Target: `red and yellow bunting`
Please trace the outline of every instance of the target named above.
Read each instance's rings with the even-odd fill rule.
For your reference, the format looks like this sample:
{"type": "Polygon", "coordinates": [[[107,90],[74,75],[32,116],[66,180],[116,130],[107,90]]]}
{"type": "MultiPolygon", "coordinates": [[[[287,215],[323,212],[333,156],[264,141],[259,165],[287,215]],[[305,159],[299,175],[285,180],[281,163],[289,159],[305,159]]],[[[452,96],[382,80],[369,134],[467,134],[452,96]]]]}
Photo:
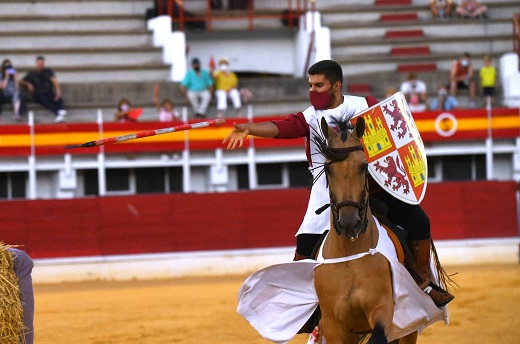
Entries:
{"type": "MultiPolygon", "coordinates": [[[[448,112],[436,111],[430,111],[413,114],[416,125],[424,142],[471,140],[482,140],[488,136],[488,125],[491,124],[491,134],[493,138],[512,138],[520,136],[520,115],[518,109],[499,108],[492,111],[491,122],[485,109],[463,110],[456,110],[448,112]]],[[[182,150],[185,146],[185,136],[189,141],[190,150],[204,150],[222,148],[221,142],[231,130],[233,122],[245,122],[245,119],[228,119],[225,125],[214,127],[203,128],[186,132],[180,132],[140,139],[115,145],[105,146],[105,152],[137,152],[173,150],[182,150]]],[[[72,123],[68,124],[37,124],[34,128],[34,137],[35,153],[39,155],[68,153],[73,154],[94,154],[99,152],[99,148],[83,148],[72,150],[64,150],[66,145],[78,144],[101,138],[97,123],[72,123]]],[[[30,154],[31,146],[30,128],[26,125],[1,125],[0,130],[0,156],[26,156],[30,154]]],[[[162,128],[181,123],[143,122],[139,123],[105,123],[103,137],[109,137],[123,135],[145,130],[162,128]]],[[[262,139],[257,138],[253,141],[256,147],[263,148],[303,147],[303,139],[288,140],[262,139]]],[[[255,121],[261,121],[281,119],[286,116],[259,117],[255,121]]],[[[246,141],[243,145],[248,146],[250,142],[246,141]]]]}

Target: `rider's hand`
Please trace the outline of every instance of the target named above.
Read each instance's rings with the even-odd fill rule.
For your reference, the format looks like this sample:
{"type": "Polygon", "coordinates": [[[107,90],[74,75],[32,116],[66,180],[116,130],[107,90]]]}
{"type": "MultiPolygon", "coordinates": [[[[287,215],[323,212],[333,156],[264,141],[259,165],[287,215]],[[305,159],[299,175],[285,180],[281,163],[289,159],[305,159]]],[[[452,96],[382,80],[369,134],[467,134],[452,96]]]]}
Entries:
{"type": "Polygon", "coordinates": [[[246,124],[241,124],[233,123],[233,129],[231,132],[222,142],[224,144],[229,141],[228,145],[227,146],[227,150],[232,150],[236,148],[238,143],[238,147],[242,147],[244,139],[246,138],[249,133],[249,131],[247,128],[246,124]]]}

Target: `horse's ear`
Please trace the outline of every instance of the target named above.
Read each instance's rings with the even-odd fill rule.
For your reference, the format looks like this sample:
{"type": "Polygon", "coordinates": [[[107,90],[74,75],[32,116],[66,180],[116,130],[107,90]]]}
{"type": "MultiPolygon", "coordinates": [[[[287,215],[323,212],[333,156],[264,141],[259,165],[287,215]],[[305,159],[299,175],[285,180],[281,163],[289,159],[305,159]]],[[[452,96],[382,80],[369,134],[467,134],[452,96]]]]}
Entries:
{"type": "Polygon", "coordinates": [[[328,140],[329,137],[328,133],[329,127],[324,117],[322,117],[320,125],[322,133],[323,133],[324,137],[328,140]]]}
{"type": "Polygon", "coordinates": [[[356,137],[359,139],[361,139],[364,134],[365,128],[365,121],[363,117],[358,117],[355,128],[356,137]]]}

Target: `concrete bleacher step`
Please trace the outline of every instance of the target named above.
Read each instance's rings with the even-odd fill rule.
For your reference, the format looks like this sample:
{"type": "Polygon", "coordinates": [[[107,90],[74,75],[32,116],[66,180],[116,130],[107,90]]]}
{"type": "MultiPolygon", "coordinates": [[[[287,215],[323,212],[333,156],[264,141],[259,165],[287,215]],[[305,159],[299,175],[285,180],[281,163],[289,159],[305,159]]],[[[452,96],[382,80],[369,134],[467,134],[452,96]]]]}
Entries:
{"type": "Polygon", "coordinates": [[[120,30],[118,31],[77,31],[73,32],[53,31],[20,32],[14,33],[1,33],[0,36],[4,44],[14,50],[19,49],[47,49],[54,48],[58,49],[67,48],[111,48],[115,47],[152,46],[152,39],[150,34],[144,30],[120,30]]]}
{"type": "Polygon", "coordinates": [[[120,14],[134,15],[138,14],[144,16],[147,9],[153,6],[153,0],[134,0],[130,1],[122,0],[91,0],[87,1],[75,0],[40,0],[36,1],[18,0],[2,0],[2,14],[16,16],[21,14],[26,15],[48,16],[65,15],[69,15],[73,16],[80,15],[122,15],[120,14]]]}
{"type": "Polygon", "coordinates": [[[474,61],[479,61],[486,53],[496,58],[511,51],[511,14],[518,9],[518,3],[513,0],[498,0],[487,4],[490,19],[481,19],[467,20],[454,17],[444,22],[432,20],[428,0],[376,0],[375,4],[368,1],[321,2],[316,5],[322,14],[323,24],[331,29],[331,46],[332,57],[341,63],[347,75],[361,75],[376,71],[384,73],[405,73],[411,71],[444,71],[450,69],[451,61],[467,50],[474,55],[474,61]]]}
{"type": "Polygon", "coordinates": [[[146,46],[142,47],[116,48],[73,48],[51,49],[41,49],[37,50],[31,49],[4,49],[0,48],[0,55],[8,56],[15,64],[16,69],[20,72],[24,72],[33,67],[36,54],[45,56],[48,66],[60,66],[52,69],[58,69],[61,67],[69,68],[73,66],[79,66],[83,67],[94,66],[100,66],[121,65],[123,61],[127,65],[135,64],[136,65],[157,63],[157,61],[161,61],[162,53],[161,49],[146,46]]]}
{"type": "Polygon", "coordinates": [[[0,13],[0,20],[2,24],[0,27],[0,32],[34,32],[36,28],[38,32],[53,31],[67,32],[88,31],[120,31],[122,27],[128,30],[141,30],[145,29],[145,22],[142,15],[128,14],[117,14],[107,15],[103,14],[91,15],[83,15],[79,14],[73,15],[55,15],[51,16],[35,15],[12,15],[0,13]]]}
{"type": "Polygon", "coordinates": [[[60,83],[74,83],[78,82],[91,83],[111,81],[127,82],[132,81],[155,81],[168,80],[170,73],[170,66],[163,63],[163,53],[161,49],[153,47],[152,36],[146,29],[145,14],[148,9],[154,7],[154,0],[135,0],[131,1],[113,0],[94,0],[90,1],[72,0],[48,0],[36,1],[14,0],[3,0],[0,13],[0,39],[2,43],[0,54],[11,59],[19,73],[23,74],[34,66],[34,60],[37,55],[46,56],[46,65],[56,71],[60,83]]]}

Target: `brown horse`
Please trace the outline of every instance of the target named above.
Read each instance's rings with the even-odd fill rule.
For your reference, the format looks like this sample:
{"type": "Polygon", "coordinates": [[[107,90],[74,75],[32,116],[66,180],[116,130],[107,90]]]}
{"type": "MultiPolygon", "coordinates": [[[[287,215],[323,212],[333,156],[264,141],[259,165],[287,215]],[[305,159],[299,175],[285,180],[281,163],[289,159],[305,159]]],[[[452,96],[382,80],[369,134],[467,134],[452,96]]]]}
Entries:
{"type": "MultiPolygon", "coordinates": [[[[328,126],[323,118],[320,126],[327,142],[319,137],[315,137],[319,150],[325,157],[324,171],[329,185],[331,214],[330,231],[323,245],[321,256],[327,259],[355,256],[360,258],[331,264],[323,264],[315,268],[315,285],[321,310],[320,328],[327,344],[352,344],[367,340],[366,333],[372,333],[368,344],[388,343],[387,339],[391,329],[394,311],[393,294],[390,265],[386,258],[380,253],[375,253],[374,249],[378,243],[379,233],[368,203],[368,164],[360,140],[364,134],[365,124],[363,118],[358,118],[354,128],[347,122],[338,122],[334,128],[328,126]]],[[[417,331],[401,339],[400,343],[416,343],[417,331]]]]}

